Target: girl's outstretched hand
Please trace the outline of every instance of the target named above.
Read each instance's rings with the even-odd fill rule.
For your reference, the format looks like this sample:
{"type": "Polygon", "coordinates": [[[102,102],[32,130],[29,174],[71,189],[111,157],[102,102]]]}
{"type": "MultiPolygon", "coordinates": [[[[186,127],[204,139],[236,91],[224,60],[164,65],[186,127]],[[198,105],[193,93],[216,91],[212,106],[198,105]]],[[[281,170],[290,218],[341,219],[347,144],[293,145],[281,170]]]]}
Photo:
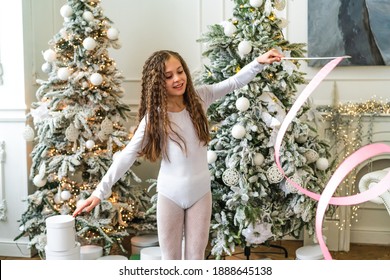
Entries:
{"type": "Polygon", "coordinates": [[[272,49],[267,52],[261,55],[257,58],[257,61],[262,64],[271,64],[274,62],[280,62],[282,58],[284,56],[275,49],[272,49]]]}
{"type": "Polygon", "coordinates": [[[94,196],[90,196],[90,197],[80,204],[76,209],[73,214],[73,217],[75,217],[83,211],[90,212],[94,207],[100,203],[100,199],[94,196]]]}

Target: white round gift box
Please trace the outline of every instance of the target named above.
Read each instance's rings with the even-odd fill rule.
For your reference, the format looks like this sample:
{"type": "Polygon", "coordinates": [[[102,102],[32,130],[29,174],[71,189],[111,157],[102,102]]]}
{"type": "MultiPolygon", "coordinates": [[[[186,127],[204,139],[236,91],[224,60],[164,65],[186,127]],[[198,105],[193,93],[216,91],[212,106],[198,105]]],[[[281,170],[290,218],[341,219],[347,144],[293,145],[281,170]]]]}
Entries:
{"type": "Polygon", "coordinates": [[[85,245],[80,247],[80,259],[83,260],[95,260],[103,256],[103,247],[95,245],[85,245]]]}
{"type": "Polygon", "coordinates": [[[160,245],[159,244],[157,235],[138,235],[140,236],[135,236],[131,238],[131,250],[132,254],[140,254],[140,251],[144,248],[156,246],[160,245]]]}
{"type": "Polygon", "coordinates": [[[68,251],[74,249],[76,243],[75,238],[75,220],[73,216],[67,215],[55,215],[57,216],[52,216],[46,219],[47,241],[47,245],[50,251],[68,251]]]}
{"type": "Polygon", "coordinates": [[[140,254],[140,260],[161,260],[161,252],[160,247],[156,246],[152,247],[150,247],[141,249],[140,254]]]}
{"type": "Polygon", "coordinates": [[[309,245],[298,248],[296,251],[296,259],[299,260],[323,260],[324,258],[321,249],[319,245],[309,245]]]}
{"type": "Polygon", "coordinates": [[[108,256],[104,256],[97,259],[98,260],[127,260],[129,259],[124,256],[120,255],[106,255],[108,256]]]}
{"type": "Polygon", "coordinates": [[[49,248],[47,244],[45,247],[45,259],[48,260],[80,260],[80,243],[75,243],[72,249],[65,251],[54,251],[49,248]]]}

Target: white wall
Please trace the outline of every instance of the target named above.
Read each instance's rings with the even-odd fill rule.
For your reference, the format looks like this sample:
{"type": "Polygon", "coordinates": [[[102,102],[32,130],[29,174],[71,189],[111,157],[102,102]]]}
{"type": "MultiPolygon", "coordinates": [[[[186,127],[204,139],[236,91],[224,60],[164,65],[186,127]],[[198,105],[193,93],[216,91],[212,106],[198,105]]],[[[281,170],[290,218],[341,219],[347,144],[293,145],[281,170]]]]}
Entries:
{"type": "MultiPolygon", "coordinates": [[[[31,102],[35,100],[36,78],[46,79],[48,77],[40,70],[43,62],[42,52],[48,48],[48,42],[61,28],[63,20],[59,12],[60,8],[67,0],[22,0],[14,1],[0,0],[0,51],[2,64],[6,66],[4,79],[7,85],[0,87],[1,100],[0,105],[0,141],[5,141],[7,157],[5,164],[6,174],[6,195],[8,200],[15,196],[10,204],[12,215],[7,223],[0,222],[0,255],[4,252],[1,246],[2,239],[10,240],[18,233],[15,220],[22,210],[21,199],[28,190],[27,175],[29,167],[28,147],[20,136],[23,130],[25,107],[29,108],[31,102]],[[24,37],[21,37],[21,11],[20,2],[24,5],[24,37]],[[7,69],[11,66],[17,69],[11,76],[7,69]],[[12,49],[13,55],[4,54],[12,49]],[[11,40],[11,34],[17,38],[11,40]]],[[[140,77],[143,63],[152,52],[159,49],[170,49],[180,52],[188,63],[191,70],[195,71],[202,66],[202,46],[196,41],[210,24],[218,23],[231,16],[233,4],[231,0],[166,0],[162,1],[152,0],[102,0],[101,4],[106,14],[120,31],[121,50],[109,50],[126,79],[124,85],[126,92],[124,100],[132,105],[133,113],[136,114],[140,90],[140,77]]],[[[390,67],[381,66],[357,67],[339,67],[319,86],[313,97],[314,103],[319,105],[332,104],[335,98],[340,102],[355,101],[366,101],[375,95],[384,99],[390,97],[390,67]]],[[[285,31],[288,41],[307,44],[307,0],[289,0],[286,14],[289,24],[285,31]]],[[[144,163],[135,169],[142,179],[155,178],[157,174],[157,164],[144,163]]],[[[319,68],[310,68],[303,62],[302,71],[307,73],[308,82],[317,72],[319,68]]]]}
{"type": "Polygon", "coordinates": [[[25,207],[23,200],[27,197],[28,192],[27,171],[27,146],[22,136],[25,124],[25,111],[26,107],[25,102],[26,86],[24,51],[22,0],[12,1],[0,0],[0,60],[2,64],[4,73],[3,79],[4,83],[0,87],[0,144],[4,144],[0,149],[0,168],[0,208],[6,209],[0,214],[0,255],[7,251],[7,255],[16,255],[29,256],[30,253],[26,246],[27,240],[23,239],[18,240],[17,245],[12,241],[20,232],[17,220],[20,219],[25,207]]]}

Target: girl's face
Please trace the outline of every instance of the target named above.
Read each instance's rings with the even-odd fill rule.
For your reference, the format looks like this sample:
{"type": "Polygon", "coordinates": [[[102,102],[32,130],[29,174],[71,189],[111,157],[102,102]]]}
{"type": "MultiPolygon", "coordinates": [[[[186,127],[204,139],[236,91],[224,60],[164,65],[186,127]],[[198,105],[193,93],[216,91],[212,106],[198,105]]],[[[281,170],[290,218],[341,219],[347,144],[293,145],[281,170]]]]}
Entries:
{"type": "Polygon", "coordinates": [[[187,76],[180,61],[175,57],[174,56],[170,56],[170,57],[165,63],[165,74],[164,72],[166,84],[165,83],[168,96],[174,97],[175,96],[182,96],[184,93],[186,89],[187,81],[187,76]]]}

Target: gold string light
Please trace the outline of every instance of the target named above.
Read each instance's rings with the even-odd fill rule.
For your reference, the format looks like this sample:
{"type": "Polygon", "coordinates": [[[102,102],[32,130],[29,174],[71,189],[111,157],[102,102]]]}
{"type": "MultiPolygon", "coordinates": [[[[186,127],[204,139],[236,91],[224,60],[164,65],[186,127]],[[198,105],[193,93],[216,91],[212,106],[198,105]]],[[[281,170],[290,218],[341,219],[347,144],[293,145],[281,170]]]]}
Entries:
{"type": "MultiPolygon", "coordinates": [[[[388,101],[378,100],[374,97],[366,102],[356,103],[350,102],[343,104],[339,104],[334,107],[326,107],[324,112],[326,112],[325,119],[330,122],[330,130],[335,137],[336,143],[344,146],[343,157],[338,161],[341,162],[361,147],[362,143],[361,134],[361,127],[359,123],[362,117],[366,117],[390,114],[390,104],[388,101]]],[[[356,172],[353,172],[344,179],[337,193],[343,193],[347,196],[353,195],[356,191],[356,172]],[[349,188],[343,189],[343,186],[352,186],[349,188]]],[[[350,221],[357,223],[359,220],[358,215],[359,205],[355,205],[351,207],[351,214],[350,221]]],[[[345,219],[336,224],[340,230],[342,230],[352,226],[351,222],[347,224],[345,219]]],[[[338,213],[335,218],[339,218],[338,213]]]]}

